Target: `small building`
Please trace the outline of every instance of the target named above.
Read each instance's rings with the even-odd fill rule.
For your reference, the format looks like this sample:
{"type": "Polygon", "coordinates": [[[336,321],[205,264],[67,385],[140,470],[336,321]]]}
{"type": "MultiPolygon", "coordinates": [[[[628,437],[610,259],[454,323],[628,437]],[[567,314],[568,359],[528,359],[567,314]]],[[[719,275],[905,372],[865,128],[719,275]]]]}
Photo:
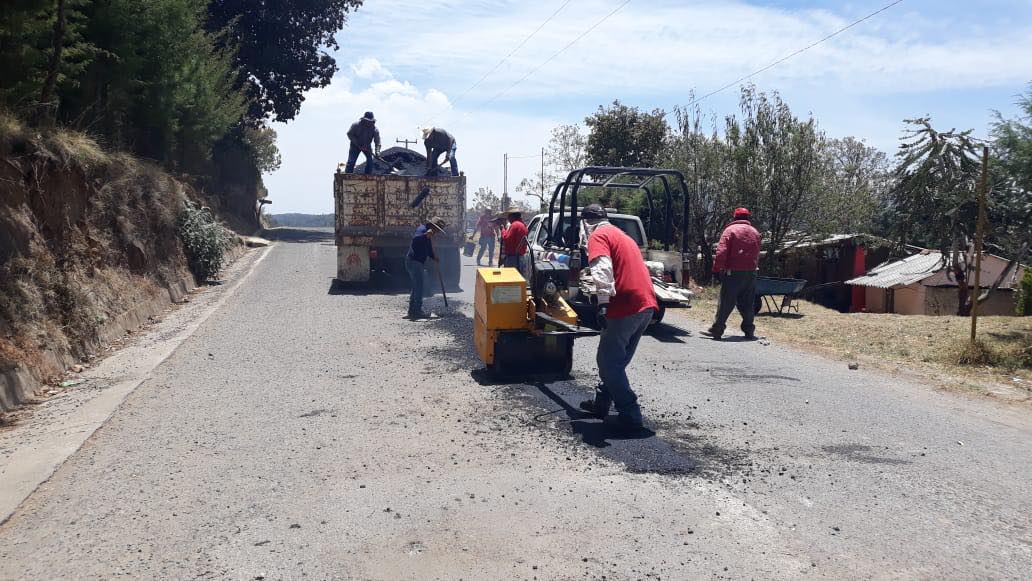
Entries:
{"type": "Polygon", "coordinates": [[[847,280],[857,276],[882,263],[888,258],[892,245],[890,241],[870,235],[858,234],[837,234],[825,237],[815,237],[793,231],[778,251],[772,269],[761,271],[761,275],[802,279],[808,281],[801,295],[807,300],[841,312],[852,312],[865,310],[864,293],[845,284],[847,280]]]}
{"type": "MultiPolygon", "coordinates": [[[[950,274],[939,251],[925,250],[900,260],[881,264],[863,275],[847,281],[846,284],[865,289],[866,312],[929,315],[955,315],[958,311],[958,283],[950,274]]],[[[1020,266],[1008,275],[988,300],[979,305],[979,313],[985,315],[1015,315],[1015,289],[1023,274],[1023,267],[1020,266]]],[[[1007,259],[984,253],[982,258],[980,283],[983,289],[989,289],[1008,266],[1007,259]]],[[[969,285],[973,286],[973,274],[969,285]]]]}

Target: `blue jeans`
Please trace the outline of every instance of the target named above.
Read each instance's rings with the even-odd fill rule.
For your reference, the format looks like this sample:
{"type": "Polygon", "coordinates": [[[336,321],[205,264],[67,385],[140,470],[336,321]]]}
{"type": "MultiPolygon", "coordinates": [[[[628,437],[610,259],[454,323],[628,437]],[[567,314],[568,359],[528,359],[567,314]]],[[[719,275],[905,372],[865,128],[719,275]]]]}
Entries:
{"type": "MultiPolygon", "coordinates": [[[[349,149],[348,157],[344,173],[353,173],[360,152],[362,151],[352,143],[349,149]]],[[[366,160],[364,172],[366,174],[371,174],[373,165],[373,161],[372,157],[369,153],[365,153],[365,160],[366,160]]]]}
{"type": "Polygon", "coordinates": [[[422,306],[424,287],[424,263],[409,259],[406,259],[405,265],[411,281],[411,289],[409,301],[408,314],[410,316],[418,315],[422,314],[422,306]]]}
{"type": "Polygon", "coordinates": [[[630,385],[626,370],[634,355],[640,339],[653,317],[653,311],[649,309],[634,315],[613,319],[607,319],[606,326],[602,331],[597,352],[597,363],[601,380],[596,390],[594,403],[596,412],[607,415],[611,405],[614,405],[619,414],[629,421],[641,424],[642,415],[637,402],[637,397],[630,385]]]}
{"type": "MultiPolygon", "coordinates": [[[[451,172],[451,176],[458,176],[459,174],[457,160],[455,154],[457,150],[457,144],[453,144],[450,151],[449,160],[451,172]]],[[[442,152],[436,152],[433,156],[433,160],[428,160],[430,175],[435,176],[438,174],[438,169],[439,165],[437,160],[442,152]]]]}
{"type": "Polygon", "coordinates": [[[495,240],[494,236],[488,236],[486,237],[482,235],[479,242],[479,250],[477,256],[477,265],[480,266],[482,258],[486,249],[488,256],[488,266],[492,266],[495,252],[495,240]]]}

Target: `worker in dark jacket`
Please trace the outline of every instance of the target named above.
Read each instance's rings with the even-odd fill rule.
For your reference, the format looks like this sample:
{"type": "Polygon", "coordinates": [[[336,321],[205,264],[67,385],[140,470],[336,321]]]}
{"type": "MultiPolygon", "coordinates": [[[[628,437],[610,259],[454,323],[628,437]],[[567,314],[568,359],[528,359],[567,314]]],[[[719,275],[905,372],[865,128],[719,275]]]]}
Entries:
{"type": "Polygon", "coordinates": [[[580,408],[604,420],[613,404],[618,412],[617,423],[623,428],[636,431],[642,429],[643,421],[636,395],[630,385],[626,370],[634,355],[640,339],[659,307],[654,293],[652,278],[643,260],[637,243],[619,228],[607,221],[607,213],[599,204],[590,204],[581,211],[582,227],[587,237],[587,252],[591,277],[596,287],[597,303],[597,319],[601,332],[597,353],[597,362],[600,380],[593,399],[581,402],[580,408]]]}
{"type": "Polygon", "coordinates": [[[439,166],[437,160],[443,152],[446,156],[444,160],[450,162],[451,176],[459,176],[457,161],[455,155],[457,147],[455,138],[448,132],[440,128],[431,127],[422,129],[427,161],[426,168],[426,175],[431,176],[437,175],[439,166]]]}
{"type": "Polygon", "coordinates": [[[373,112],[366,112],[360,120],[352,124],[347,134],[350,142],[349,154],[344,173],[353,173],[359,153],[363,153],[365,157],[365,174],[371,174],[373,165],[373,155],[379,156],[381,148],[381,140],[379,132],[375,125],[376,121],[373,112]],[[371,147],[375,142],[375,153],[371,147]]]}
{"type": "Polygon", "coordinates": [[[411,290],[407,318],[414,320],[430,318],[422,309],[422,304],[424,289],[424,275],[425,263],[428,258],[439,264],[439,257],[435,254],[431,238],[438,233],[443,233],[446,226],[445,222],[439,217],[433,217],[427,223],[420,226],[416,229],[406,256],[406,269],[409,275],[411,283],[411,290]]]}
{"type": "Polygon", "coordinates": [[[750,211],[745,208],[736,208],[733,215],[734,219],[724,230],[719,241],[713,269],[721,283],[721,287],[715,320],[709,329],[701,334],[719,340],[724,332],[729,315],[736,306],[742,318],[741,328],[747,339],[754,339],[755,292],[758,262],[761,244],[761,235],[752,225],[750,211]]]}

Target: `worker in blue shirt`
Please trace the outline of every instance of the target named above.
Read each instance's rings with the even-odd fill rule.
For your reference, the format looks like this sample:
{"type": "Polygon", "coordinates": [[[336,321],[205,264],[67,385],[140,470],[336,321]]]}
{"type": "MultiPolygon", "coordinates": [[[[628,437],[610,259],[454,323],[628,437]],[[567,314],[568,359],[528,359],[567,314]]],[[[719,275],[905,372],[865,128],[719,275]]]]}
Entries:
{"type": "Polygon", "coordinates": [[[439,257],[435,254],[431,238],[438,233],[444,233],[445,223],[440,217],[433,217],[426,223],[417,228],[412,239],[410,247],[406,256],[406,266],[411,282],[411,290],[407,318],[414,320],[426,319],[430,316],[422,311],[422,305],[424,286],[424,271],[427,258],[432,259],[439,264],[439,257]]]}

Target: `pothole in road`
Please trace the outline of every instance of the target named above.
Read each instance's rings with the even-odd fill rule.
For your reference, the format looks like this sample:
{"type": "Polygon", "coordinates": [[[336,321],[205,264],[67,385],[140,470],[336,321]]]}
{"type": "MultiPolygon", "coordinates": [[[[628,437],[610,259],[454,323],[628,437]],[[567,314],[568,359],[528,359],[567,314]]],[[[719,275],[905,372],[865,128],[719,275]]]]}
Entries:
{"type": "Polygon", "coordinates": [[[895,458],[873,455],[876,449],[870,446],[857,444],[844,444],[840,445],[828,445],[821,448],[824,452],[845,458],[849,460],[863,463],[893,465],[902,465],[911,464],[911,461],[895,458]]]}

